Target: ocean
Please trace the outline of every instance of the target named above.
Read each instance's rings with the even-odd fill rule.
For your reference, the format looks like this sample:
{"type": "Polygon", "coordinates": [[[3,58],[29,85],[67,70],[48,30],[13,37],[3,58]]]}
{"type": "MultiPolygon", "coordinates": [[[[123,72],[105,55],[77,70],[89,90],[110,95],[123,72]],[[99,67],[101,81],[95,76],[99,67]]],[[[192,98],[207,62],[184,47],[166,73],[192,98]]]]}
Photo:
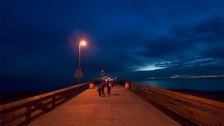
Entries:
{"type": "Polygon", "coordinates": [[[187,78],[169,79],[151,80],[137,81],[137,83],[139,83],[147,85],[164,89],[169,89],[173,90],[173,89],[177,90],[181,89],[182,90],[188,90],[201,91],[224,92],[224,79],[223,77],[221,78],[187,78]]]}

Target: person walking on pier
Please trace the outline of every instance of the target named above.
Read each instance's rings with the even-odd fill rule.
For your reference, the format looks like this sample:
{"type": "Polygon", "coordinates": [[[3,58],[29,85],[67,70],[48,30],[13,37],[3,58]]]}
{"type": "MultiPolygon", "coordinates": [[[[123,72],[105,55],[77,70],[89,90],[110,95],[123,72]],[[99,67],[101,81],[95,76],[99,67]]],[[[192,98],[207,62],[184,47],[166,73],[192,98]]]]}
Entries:
{"type": "Polygon", "coordinates": [[[97,90],[99,95],[100,96],[101,96],[102,84],[100,84],[97,90]]]}
{"type": "Polygon", "coordinates": [[[109,82],[107,84],[107,92],[109,96],[110,96],[110,95],[112,84],[113,83],[109,82]]]}
{"type": "Polygon", "coordinates": [[[104,87],[105,87],[105,83],[103,82],[101,86],[101,93],[102,91],[101,95],[104,96],[105,96],[104,87]]]}

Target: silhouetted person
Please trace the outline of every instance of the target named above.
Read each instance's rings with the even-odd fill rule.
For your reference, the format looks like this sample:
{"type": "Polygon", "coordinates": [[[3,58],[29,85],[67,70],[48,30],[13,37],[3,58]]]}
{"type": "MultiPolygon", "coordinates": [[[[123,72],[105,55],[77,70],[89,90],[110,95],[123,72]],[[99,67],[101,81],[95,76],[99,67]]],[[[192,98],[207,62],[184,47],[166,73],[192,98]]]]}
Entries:
{"type": "Polygon", "coordinates": [[[109,96],[111,92],[112,83],[110,82],[109,82],[107,84],[107,92],[109,96]]]}
{"type": "Polygon", "coordinates": [[[103,82],[101,86],[101,88],[102,94],[100,95],[105,96],[104,87],[105,87],[105,83],[103,82]]]}
{"type": "Polygon", "coordinates": [[[97,91],[98,91],[99,96],[101,96],[102,84],[100,84],[97,91]]]}

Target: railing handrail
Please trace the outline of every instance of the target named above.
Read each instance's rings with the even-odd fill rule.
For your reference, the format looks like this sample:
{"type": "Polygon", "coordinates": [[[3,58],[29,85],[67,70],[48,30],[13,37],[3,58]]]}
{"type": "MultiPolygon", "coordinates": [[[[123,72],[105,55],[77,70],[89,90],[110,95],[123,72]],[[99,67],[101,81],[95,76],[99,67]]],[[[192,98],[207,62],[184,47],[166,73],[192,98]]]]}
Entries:
{"type": "MultiPolygon", "coordinates": [[[[146,87],[152,90],[155,90],[157,92],[164,93],[175,96],[175,97],[179,97],[179,98],[187,100],[201,103],[206,104],[210,106],[216,107],[224,110],[224,103],[217,101],[212,100],[203,98],[196,96],[195,96],[188,94],[181,93],[173,91],[167,90],[162,89],[146,85],[142,84],[140,84],[134,83],[136,84],[142,87],[146,87]]],[[[133,83],[135,82],[131,82],[133,83]]]]}
{"type": "Polygon", "coordinates": [[[22,125],[20,126],[27,125],[32,120],[47,112],[52,110],[59,105],[65,102],[71,98],[79,94],[88,88],[88,86],[89,82],[85,82],[87,83],[84,83],[57,90],[50,92],[31,97],[20,100],[5,104],[1,105],[0,106],[0,124],[1,126],[12,125],[22,125]]]}
{"type": "Polygon", "coordinates": [[[79,85],[87,84],[90,82],[85,82],[87,83],[79,84],[65,88],[60,89],[49,92],[34,96],[19,100],[8,103],[1,105],[0,106],[0,110],[8,109],[12,107],[28,103],[28,102],[32,102],[32,101],[40,99],[46,97],[59,93],[75,88],[81,86],[79,85]]]}
{"type": "Polygon", "coordinates": [[[222,126],[224,125],[224,103],[217,101],[212,100],[186,94],[173,91],[161,89],[153,87],[146,85],[130,82],[131,86],[131,90],[148,100],[156,103],[175,113],[192,122],[198,125],[209,126],[211,125],[222,126]]]}

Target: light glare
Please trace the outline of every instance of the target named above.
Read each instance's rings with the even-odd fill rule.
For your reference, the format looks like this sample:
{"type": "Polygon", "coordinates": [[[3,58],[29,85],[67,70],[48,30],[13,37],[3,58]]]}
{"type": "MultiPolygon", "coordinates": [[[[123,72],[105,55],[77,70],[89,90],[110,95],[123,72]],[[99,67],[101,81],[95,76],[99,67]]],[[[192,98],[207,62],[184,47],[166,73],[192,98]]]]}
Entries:
{"type": "Polygon", "coordinates": [[[80,43],[81,46],[86,46],[86,41],[84,40],[83,39],[80,43]]]}

